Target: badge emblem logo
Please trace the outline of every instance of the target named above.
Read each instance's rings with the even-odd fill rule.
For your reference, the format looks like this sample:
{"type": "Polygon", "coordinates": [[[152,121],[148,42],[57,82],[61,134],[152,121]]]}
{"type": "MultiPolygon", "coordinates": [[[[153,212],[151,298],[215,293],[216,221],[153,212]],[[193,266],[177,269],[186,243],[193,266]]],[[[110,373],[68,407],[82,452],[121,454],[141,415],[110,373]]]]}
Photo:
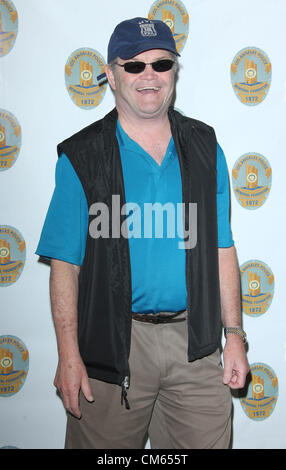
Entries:
{"type": "Polygon", "coordinates": [[[166,23],[170,28],[174,37],[178,53],[181,53],[185,45],[189,32],[189,16],[185,7],[181,1],[169,0],[160,0],[155,2],[154,2],[150,9],[148,16],[148,20],[160,20],[166,23]]]}
{"type": "Polygon", "coordinates": [[[243,264],[240,268],[242,295],[242,307],[245,314],[254,317],[258,317],[266,313],[272,301],[274,293],[274,275],[268,266],[264,263],[258,260],[252,260],[243,264]]]}
{"type": "Polygon", "coordinates": [[[4,56],[10,52],[14,45],[17,36],[18,26],[18,16],[17,11],[11,0],[0,0],[0,57],[4,56]]]}
{"type": "Polygon", "coordinates": [[[138,25],[140,26],[140,30],[142,36],[146,37],[157,36],[157,31],[156,31],[154,23],[142,23],[142,22],[138,25]]]}
{"type": "Polygon", "coordinates": [[[262,363],[253,363],[250,367],[251,380],[246,387],[246,396],[240,398],[241,405],[246,415],[251,419],[258,421],[266,420],[273,412],[277,402],[278,396],[278,379],[275,373],[271,367],[262,363]]]}
{"type": "Polygon", "coordinates": [[[26,247],[25,242],[22,236],[19,231],[12,227],[2,225],[0,228],[0,286],[5,287],[9,286],[17,281],[20,276],[23,269],[24,268],[26,247]]]}
{"type": "Polygon", "coordinates": [[[0,336],[0,397],[8,397],[18,393],[23,386],[28,372],[29,364],[29,354],[27,349],[23,342],[18,338],[14,336],[0,336]]]}
{"type": "Polygon", "coordinates": [[[232,62],[231,67],[231,82],[236,95],[242,103],[251,106],[259,104],[264,100],[269,90],[271,82],[271,73],[272,67],[269,59],[263,51],[257,48],[252,47],[243,49],[237,53],[232,62]]]}
{"type": "Polygon", "coordinates": [[[16,118],[12,114],[7,111],[0,109],[0,171],[4,171],[9,169],[16,161],[20,151],[21,143],[21,128],[16,118]]]}
{"type": "Polygon", "coordinates": [[[232,176],[233,190],[237,200],[242,207],[252,210],[260,208],[265,202],[270,192],[272,179],[272,170],[269,163],[265,157],[258,153],[247,153],[240,157],[235,164],[232,171],[232,176]]]}
{"type": "Polygon", "coordinates": [[[73,52],[69,58],[65,66],[65,75],[66,87],[73,102],[82,109],[90,109],[99,105],[103,99],[107,88],[106,83],[101,85],[97,82],[97,77],[103,74],[105,63],[103,57],[95,50],[88,48],[83,48],[73,52]]]}

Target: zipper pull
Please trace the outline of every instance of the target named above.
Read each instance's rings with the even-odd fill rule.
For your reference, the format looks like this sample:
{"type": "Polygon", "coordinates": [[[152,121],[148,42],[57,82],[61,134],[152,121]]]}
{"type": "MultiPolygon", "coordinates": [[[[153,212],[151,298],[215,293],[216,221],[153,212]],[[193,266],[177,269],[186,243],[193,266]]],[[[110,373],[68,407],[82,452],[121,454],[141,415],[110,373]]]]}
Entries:
{"type": "Polygon", "coordinates": [[[123,381],[121,385],[122,390],[121,397],[121,405],[123,405],[123,401],[124,399],[126,409],[130,409],[130,406],[127,397],[127,393],[126,389],[129,388],[129,378],[130,377],[126,376],[123,381]]]}

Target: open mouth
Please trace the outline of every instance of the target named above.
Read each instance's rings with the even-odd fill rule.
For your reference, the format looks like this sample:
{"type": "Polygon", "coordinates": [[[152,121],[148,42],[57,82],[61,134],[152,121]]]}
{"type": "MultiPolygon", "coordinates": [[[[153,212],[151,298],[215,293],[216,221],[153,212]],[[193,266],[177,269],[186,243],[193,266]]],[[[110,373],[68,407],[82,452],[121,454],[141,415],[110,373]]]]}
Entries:
{"type": "Polygon", "coordinates": [[[147,94],[156,93],[161,89],[159,87],[151,86],[145,86],[147,87],[143,87],[137,88],[137,91],[143,94],[147,94]]]}

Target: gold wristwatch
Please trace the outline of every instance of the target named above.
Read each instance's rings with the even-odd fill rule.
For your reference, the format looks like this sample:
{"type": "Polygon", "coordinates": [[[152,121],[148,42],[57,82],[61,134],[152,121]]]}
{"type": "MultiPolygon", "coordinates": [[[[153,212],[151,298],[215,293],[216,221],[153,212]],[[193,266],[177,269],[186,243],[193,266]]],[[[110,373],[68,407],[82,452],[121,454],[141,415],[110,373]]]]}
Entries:
{"type": "Polygon", "coordinates": [[[242,338],[244,345],[247,341],[247,336],[243,329],[238,327],[225,327],[224,330],[224,336],[226,337],[228,333],[236,334],[242,338]]]}

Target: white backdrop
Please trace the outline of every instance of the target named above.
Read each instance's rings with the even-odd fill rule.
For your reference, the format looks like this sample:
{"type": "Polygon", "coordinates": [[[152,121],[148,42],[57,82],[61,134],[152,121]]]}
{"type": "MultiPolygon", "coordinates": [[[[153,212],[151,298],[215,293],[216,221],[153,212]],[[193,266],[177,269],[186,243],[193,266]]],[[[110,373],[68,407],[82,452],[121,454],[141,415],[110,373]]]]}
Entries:
{"type": "MultiPolygon", "coordinates": [[[[138,2],[109,0],[107,4],[94,0],[85,0],[83,7],[77,0],[1,0],[2,32],[8,27],[5,10],[9,2],[18,12],[18,21],[13,23],[18,35],[12,48],[0,58],[1,91],[0,108],[15,117],[21,128],[21,148],[13,165],[0,173],[0,196],[1,210],[0,227],[7,226],[18,229],[26,244],[26,259],[20,277],[9,285],[3,281],[0,287],[1,302],[0,357],[0,412],[1,418],[0,447],[11,446],[23,449],[63,449],[65,426],[65,412],[53,386],[57,360],[56,342],[51,315],[48,289],[49,267],[39,262],[35,252],[54,185],[57,143],[92,122],[104,116],[114,106],[113,95],[108,88],[101,104],[90,109],[82,109],[72,101],[65,84],[65,64],[72,53],[80,48],[96,49],[106,61],[108,40],[116,24],[125,19],[137,16],[147,16],[153,2],[148,0],[138,2]],[[7,350],[14,352],[14,371],[25,369],[27,373],[17,392],[3,387],[9,363],[7,350]],[[17,338],[28,350],[29,358],[21,356],[17,367],[18,348],[8,343],[7,337],[17,338]]],[[[284,128],[285,124],[285,36],[284,29],[286,5],[284,0],[239,0],[184,0],[183,4],[189,15],[189,33],[181,54],[181,67],[175,106],[185,114],[208,123],[215,128],[218,140],[226,155],[230,176],[232,207],[232,227],[240,266],[252,260],[259,260],[270,269],[274,277],[272,302],[262,315],[243,314],[243,323],[249,339],[248,359],[251,365],[262,364],[260,377],[264,384],[264,396],[258,393],[252,401],[258,409],[263,400],[273,396],[277,399],[267,417],[261,414],[249,417],[239,398],[234,396],[233,448],[286,448],[285,422],[286,418],[286,391],[285,372],[286,350],[285,325],[285,251],[285,177],[286,173],[284,128]],[[268,94],[262,102],[254,106],[243,104],[235,94],[231,81],[231,64],[236,54],[244,48],[256,48],[265,52],[272,65],[272,79],[268,94]],[[272,169],[272,185],[266,202],[256,210],[249,210],[239,203],[234,193],[232,170],[238,159],[250,152],[259,153],[266,158],[272,169]],[[275,373],[268,385],[269,370],[275,373]]]]}

